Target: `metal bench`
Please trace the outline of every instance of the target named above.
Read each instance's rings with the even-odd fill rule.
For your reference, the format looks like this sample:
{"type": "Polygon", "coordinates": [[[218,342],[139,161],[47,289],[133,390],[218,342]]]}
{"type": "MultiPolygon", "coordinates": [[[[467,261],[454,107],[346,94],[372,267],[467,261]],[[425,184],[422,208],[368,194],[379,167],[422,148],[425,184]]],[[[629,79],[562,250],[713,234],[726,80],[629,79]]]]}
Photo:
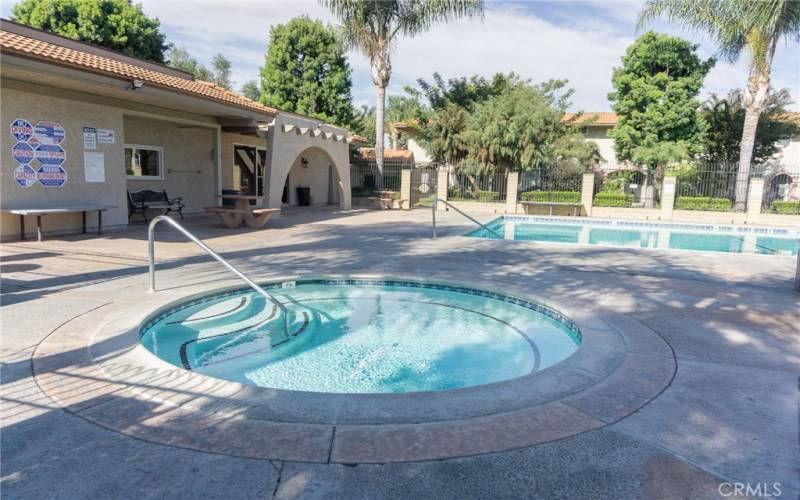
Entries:
{"type": "Polygon", "coordinates": [[[21,240],[25,240],[25,215],[35,215],[37,219],[37,241],[42,242],[42,217],[47,215],[73,213],[82,213],[82,233],[86,233],[86,219],[87,212],[97,212],[98,220],[97,234],[102,235],[102,212],[109,209],[118,208],[113,205],[105,205],[87,204],[85,205],[63,206],[47,208],[33,208],[25,209],[3,208],[0,211],[9,213],[19,215],[20,227],[20,236],[21,240]]]}
{"type": "Polygon", "coordinates": [[[169,198],[165,190],[159,190],[142,189],[134,191],[128,191],[129,221],[133,215],[141,215],[147,223],[148,221],[146,210],[153,209],[163,210],[163,214],[167,215],[171,212],[177,212],[183,220],[182,210],[185,206],[182,201],[182,197],[173,198],[169,198]]]}
{"type": "Polygon", "coordinates": [[[573,210],[573,216],[579,216],[579,211],[582,205],[581,203],[555,202],[541,202],[527,201],[523,201],[519,203],[521,203],[526,214],[530,213],[529,207],[538,206],[547,206],[549,209],[549,215],[552,216],[553,214],[553,206],[560,206],[571,207],[573,210]]]}

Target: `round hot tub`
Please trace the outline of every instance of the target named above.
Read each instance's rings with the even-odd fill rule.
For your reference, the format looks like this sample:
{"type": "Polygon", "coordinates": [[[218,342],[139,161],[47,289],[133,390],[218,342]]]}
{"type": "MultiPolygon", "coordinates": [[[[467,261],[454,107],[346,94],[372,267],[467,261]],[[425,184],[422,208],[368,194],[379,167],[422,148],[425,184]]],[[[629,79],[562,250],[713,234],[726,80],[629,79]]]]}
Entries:
{"type": "Polygon", "coordinates": [[[576,325],[556,311],[535,302],[503,294],[464,287],[413,281],[350,279],[321,280],[317,279],[264,285],[288,312],[288,330],[281,309],[263,296],[247,289],[211,294],[173,305],[147,322],[140,331],[141,343],[150,351],[173,365],[221,379],[268,388],[328,393],[404,393],[448,390],[499,382],[521,377],[554,365],[571,355],[581,343],[581,335],[576,325]]]}

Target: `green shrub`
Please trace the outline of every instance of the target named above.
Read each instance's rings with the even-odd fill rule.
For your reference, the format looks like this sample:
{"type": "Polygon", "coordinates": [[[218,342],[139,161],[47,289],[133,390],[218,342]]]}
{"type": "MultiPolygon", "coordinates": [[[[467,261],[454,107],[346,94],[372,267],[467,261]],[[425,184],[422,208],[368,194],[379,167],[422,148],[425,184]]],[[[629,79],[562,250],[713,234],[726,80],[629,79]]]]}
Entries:
{"type": "Polygon", "coordinates": [[[529,191],[521,193],[520,201],[547,202],[570,203],[579,203],[581,198],[581,193],[574,191],[529,191]]]}
{"type": "Polygon", "coordinates": [[[604,207],[631,207],[633,200],[633,195],[616,192],[600,191],[594,197],[593,202],[593,206],[604,207]]]}
{"type": "Polygon", "coordinates": [[[674,208],[684,210],[718,211],[724,212],[730,210],[733,204],[731,199],[724,198],[702,197],[684,196],[680,196],[675,199],[674,208]]]}
{"type": "Polygon", "coordinates": [[[370,197],[374,196],[374,188],[370,187],[362,186],[355,186],[351,188],[351,196],[354,198],[370,197]]]}
{"type": "Polygon", "coordinates": [[[775,200],[770,204],[771,212],[779,214],[800,214],[800,201],[789,201],[775,200]]]}
{"type": "Polygon", "coordinates": [[[494,191],[490,191],[478,190],[476,193],[478,201],[485,202],[493,202],[499,200],[500,194],[494,191]]]}

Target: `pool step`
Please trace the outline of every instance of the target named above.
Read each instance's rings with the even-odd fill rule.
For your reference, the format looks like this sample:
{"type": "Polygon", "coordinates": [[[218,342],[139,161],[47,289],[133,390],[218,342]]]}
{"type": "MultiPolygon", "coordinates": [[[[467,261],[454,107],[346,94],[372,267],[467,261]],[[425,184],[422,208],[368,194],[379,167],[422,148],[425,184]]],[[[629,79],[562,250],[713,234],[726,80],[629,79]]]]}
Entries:
{"type": "Polygon", "coordinates": [[[310,313],[306,311],[298,311],[290,309],[290,333],[288,339],[283,329],[283,319],[275,307],[274,313],[261,323],[249,328],[221,333],[211,336],[205,335],[201,338],[191,340],[183,343],[180,347],[180,359],[184,368],[190,369],[194,367],[220,363],[245,356],[267,353],[272,350],[288,344],[307,330],[311,319],[310,313]]]}

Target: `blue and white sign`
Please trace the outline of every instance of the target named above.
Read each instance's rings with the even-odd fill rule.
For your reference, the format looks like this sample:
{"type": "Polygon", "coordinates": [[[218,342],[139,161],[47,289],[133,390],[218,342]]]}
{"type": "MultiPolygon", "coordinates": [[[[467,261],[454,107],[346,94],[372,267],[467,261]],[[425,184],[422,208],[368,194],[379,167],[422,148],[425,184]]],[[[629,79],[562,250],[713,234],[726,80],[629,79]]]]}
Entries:
{"type": "Polygon", "coordinates": [[[44,165],[39,168],[37,174],[37,178],[40,184],[44,187],[63,187],[67,180],[67,172],[63,167],[59,166],[44,165]]]}
{"type": "Polygon", "coordinates": [[[17,141],[26,142],[33,136],[34,129],[30,122],[24,119],[20,119],[19,118],[11,122],[10,129],[10,133],[17,141]]]}
{"type": "Polygon", "coordinates": [[[20,187],[27,188],[31,186],[37,182],[37,174],[35,170],[28,165],[20,165],[13,171],[14,178],[17,183],[20,187]]]}
{"type": "Polygon", "coordinates": [[[35,157],[35,152],[33,148],[28,143],[24,142],[18,142],[12,146],[11,151],[12,157],[20,164],[26,165],[31,163],[35,157]]]}
{"type": "Polygon", "coordinates": [[[59,166],[63,164],[66,158],[66,152],[60,145],[40,144],[36,147],[35,156],[41,165],[55,166],[59,166]]]}
{"type": "Polygon", "coordinates": [[[34,138],[41,144],[56,145],[61,143],[65,137],[65,130],[59,123],[47,121],[38,121],[34,127],[34,138]]]}

